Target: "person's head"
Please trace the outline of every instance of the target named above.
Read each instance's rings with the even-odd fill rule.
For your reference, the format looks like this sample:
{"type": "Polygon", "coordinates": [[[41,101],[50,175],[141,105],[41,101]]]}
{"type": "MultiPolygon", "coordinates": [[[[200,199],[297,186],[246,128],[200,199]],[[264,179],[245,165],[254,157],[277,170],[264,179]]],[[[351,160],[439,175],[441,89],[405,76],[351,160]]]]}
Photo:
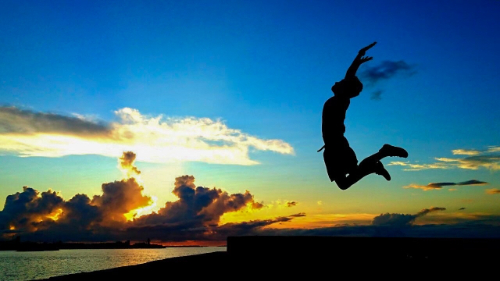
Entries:
{"type": "Polygon", "coordinates": [[[356,76],[355,76],[351,78],[347,78],[335,83],[331,88],[332,92],[337,96],[344,96],[350,98],[351,98],[355,97],[359,95],[363,88],[363,84],[360,81],[356,76]]]}

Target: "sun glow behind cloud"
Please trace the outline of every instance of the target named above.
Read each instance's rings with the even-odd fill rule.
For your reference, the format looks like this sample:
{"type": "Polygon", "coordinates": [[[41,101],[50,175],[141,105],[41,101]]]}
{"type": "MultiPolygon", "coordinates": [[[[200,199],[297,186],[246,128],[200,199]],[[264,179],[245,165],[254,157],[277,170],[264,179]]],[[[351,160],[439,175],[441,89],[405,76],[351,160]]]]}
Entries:
{"type": "MultiPolygon", "coordinates": [[[[142,237],[145,231],[161,228],[156,235],[166,239],[177,240],[184,236],[183,231],[189,231],[193,237],[197,237],[201,240],[206,236],[217,236],[221,234],[214,230],[219,227],[220,219],[225,213],[253,212],[263,208],[263,204],[255,200],[253,194],[248,191],[241,193],[230,193],[218,188],[209,188],[195,185],[195,176],[184,175],[176,178],[172,193],[179,199],[175,201],[167,201],[162,208],[155,210],[156,201],[136,178],[142,173],[134,164],[136,157],[135,153],[127,150],[118,160],[118,166],[125,175],[124,179],[101,184],[102,194],[90,196],[83,194],[76,194],[73,198],[66,200],[57,192],[51,190],[40,192],[32,188],[25,186],[23,191],[7,196],[5,207],[0,213],[0,236],[10,237],[13,232],[25,234],[41,235],[45,237],[52,237],[56,235],[66,236],[71,233],[70,238],[82,235],[88,238],[94,235],[96,231],[104,235],[120,235],[126,228],[129,234],[142,237]]],[[[285,217],[263,221],[264,225],[292,219],[285,217]]],[[[232,228],[225,227],[225,231],[232,228]]]]}
{"type": "Polygon", "coordinates": [[[54,212],[53,212],[45,217],[48,218],[52,220],[57,221],[62,213],[63,213],[63,209],[61,208],[56,209],[54,212]]]}
{"type": "Polygon", "coordinates": [[[294,154],[294,150],[290,144],[278,139],[263,140],[242,132],[237,129],[230,129],[220,120],[214,120],[207,118],[184,117],[180,118],[167,118],[162,115],[154,117],[145,116],[135,109],[125,108],[115,111],[118,121],[106,125],[98,124],[93,120],[83,120],[81,116],[77,118],[59,115],[26,111],[11,107],[0,107],[0,151],[11,153],[24,157],[36,156],[49,157],[59,157],[69,155],[79,155],[92,154],[113,157],[119,157],[123,151],[133,151],[137,153],[139,161],[159,163],[166,163],[186,161],[199,161],[209,163],[243,165],[254,165],[259,163],[249,158],[249,148],[265,151],[271,151],[283,154],[294,154]]]}
{"type": "MultiPolygon", "coordinates": [[[[148,194],[148,192],[144,186],[144,182],[142,180],[140,176],[141,172],[134,164],[136,158],[136,154],[131,151],[126,151],[128,152],[123,152],[123,156],[118,159],[118,167],[124,175],[126,179],[134,178],[140,185],[144,187],[143,192],[144,194],[148,194]]],[[[137,208],[132,210],[124,215],[127,221],[131,221],[135,218],[141,217],[141,216],[153,213],[153,212],[158,210],[157,203],[158,198],[155,196],[150,196],[151,200],[149,201],[149,205],[142,207],[137,208]]]]}

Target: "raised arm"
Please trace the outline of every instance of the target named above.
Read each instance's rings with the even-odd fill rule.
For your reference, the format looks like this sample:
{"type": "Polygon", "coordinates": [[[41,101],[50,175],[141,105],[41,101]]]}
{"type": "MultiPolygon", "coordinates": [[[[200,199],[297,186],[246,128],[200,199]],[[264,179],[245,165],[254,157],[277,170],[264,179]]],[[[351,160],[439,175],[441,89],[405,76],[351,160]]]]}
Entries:
{"type": "Polygon", "coordinates": [[[373,59],[373,57],[365,56],[367,50],[368,50],[374,46],[377,42],[373,42],[373,43],[361,49],[358,53],[351,65],[347,70],[345,78],[353,77],[355,76],[358,69],[361,64],[373,59]]]}

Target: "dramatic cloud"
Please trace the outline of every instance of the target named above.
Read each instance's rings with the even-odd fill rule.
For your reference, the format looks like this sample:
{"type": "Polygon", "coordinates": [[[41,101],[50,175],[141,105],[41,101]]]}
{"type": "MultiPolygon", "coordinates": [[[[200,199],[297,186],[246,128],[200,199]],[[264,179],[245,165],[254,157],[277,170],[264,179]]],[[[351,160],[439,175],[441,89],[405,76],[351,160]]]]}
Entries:
{"type": "MultiPolygon", "coordinates": [[[[224,233],[238,233],[246,229],[254,229],[274,223],[290,221],[291,219],[306,215],[301,213],[290,216],[241,224],[231,224],[223,227],[219,225],[220,219],[224,214],[244,210],[257,210],[263,208],[263,204],[254,200],[254,196],[249,191],[231,194],[220,189],[195,186],[195,177],[188,175],[176,178],[172,193],[178,197],[178,201],[168,202],[159,211],[144,214],[143,210],[149,210],[153,203],[153,197],[145,194],[143,186],[138,183],[134,176],[121,180],[102,184],[102,194],[91,197],[84,194],[78,194],[66,202],[58,193],[49,190],[41,193],[30,187],[24,187],[23,191],[7,197],[4,209],[0,213],[0,234],[8,238],[17,233],[27,238],[42,241],[54,241],[54,239],[65,241],[106,241],[120,239],[144,239],[145,232],[151,239],[161,239],[165,241],[212,240],[221,238],[224,233]]],[[[119,160],[120,168],[138,175],[139,171],[134,165],[135,152],[125,152],[119,160]]]]}
{"type": "Polygon", "coordinates": [[[483,151],[477,150],[456,149],[451,152],[455,155],[464,155],[467,157],[461,158],[449,158],[443,157],[439,158],[435,158],[438,162],[430,164],[420,164],[398,161],[393,161],[387,165],[394,165],[408,167],[403,170],[410,171],[416,171],[428,169],[451,169],[456,168],[472,170],[476,170],[480,168],[485,168],[494,171],[500,170],[500,146],[492,146],[483,151]]]}
{"type": "Polygon", "coordinates": [[[289,201],[287,202],[286,203],[287,207],[292,207],[297,205],[299,203],[295,201],[289,201]]]}
{"type": "Polygon", "coordinates": [[[208,224],[217,224],[224,213],[237,211],[246,207],[252,209],[261,209],[263,205],[255,201],[252,194],[248,191],[244,193],[229,194],[221,189],[202,187],[200,186],[196,187],[194,183],[194,177],[186,175],[176,178],[174,189],[172,193],[180,199],[174,202],[168,202],[156,213],[140,217],[133,222],[137,225],[166,224],[172,224],[184,222],[190,222],[195,225],[200,226],[208,224]]]}
{"type": "Polygon", "coordinates": [[[391,213],[382,214],[374,218],[372,224],[378,226],[407,226],[412,225],[415,220],[419,217],[425,216],[429,213],[439,211],[443,211],[447,209],[439,207],[434,207],[430,209],[424,209],[417,213],[413,215],[407,214],[399,214],[395,213],[389,214],[391,213]]]}
{"type": "Polygon", "coordinates": [[[500,189],[494,188],[492,189],[487,189],[485,192],[488,194],[500,194],[500,189]]]}
{"type": "Polygon", "coordinates": [[[152,197],[142,194],[144,187],[138,184],[135,178],[129,178],[129,179],[102,184],[102,195],[95,195],[92,200],[92,205],[98,206],[103,214],[104,217],[107,222],[124,222],[136,215],[134,214],[128,214],[136,209],[145,208],[153,203],[152,197]]]}
{"type": "Polygon", "coordinates": [[[406,188],[423,189],[424,191],[440,189],[446,186],[461,186],[476,185],[480,186],[489,184],[486,182],[475,180],[469,180],[469,181],[454,183],[456,182],[448,182],[430,183],[427,185],[410,184],[410,185],[403,187],[406,188]]]}
{"type": "MultiPolygon", "coordinates": [[[[123,181],[111,183],[103,187],[103,196],[95,196],[92,201],[85,195],[77,195],[67,202],[59,200],[62,211],[58,221],[48,217],[49,211],[42,212],[45,221],[36,220],[39,228],[21,229],[15,233],[21,234],[28,239],[47,241],[59,240],[68,241],[96,241],[119,240],[142,240],[146,237],[167,242],[192,240],[201,241],[223,241],[231,234],[249,234],[261,228],[275,223],[286,222],[306,215],[301,213],[285,217],[239,223],[231,223],[219,226],[217,222],[223,213],[236,211],[246,208],[262,208],[262,204],[255,202],[251,193],[230,195],[220,190],[194,186],[194,177],[190,176],[177,177],[174,193],[179,195],[180,201],[166,202],[166,207],[155,213],[137,218],[131,221],[127,221],[124,216],[128,210],[144,204],[134,204],[140,200],[129,200],[130,196],[121,196],[130,189],[124,186],[123,181]],[[120,206],[120,202],[108,202],[111,197],[122,200],[124,206],[120,206]],[[118,191],[119,187],[124,190],[118,191]]],[[[0,216],[2,220],[2,227],[0,233],[9,234],[13,231],[8,227],[18,224],[12,224],[12,219],[23,216],[9,216],[9,212],[1,211],[0,216]]],[[[31,213],[39,214],[39,210],[31,210],[31,213]]],[[[145,198],[140,193],[137,198],[145,198]]],[[[137,186],[134,182],[131,186],[137,186]]]]}
{"type": "Polygon", "coordinates": [[[64,200],[54,191],[50,191],[40,193],[32,188],[24,186],[23,188],[23,192],[7,196],[4,208],[0,213],[0,230],[11,230],[36,231],[40,223],[47,219],[53,220],[57,220],[61,212],[60,210],[64,203],[64,200]]]}
{"type": "Polygon", "coordinates": [[[72,198],[64,204],[63,211],[64,215],[56,222],[59,224],[63,224],[70,225],[74,228],[75,227],[79,230],[83,230],[93,224],[99,224],[102,222],[104,215],[102,209],[98,206],[92,204],[92,202],[88,196],[84,194],[77,194],[72,198]]]}
{"type": "Polygon", "coordinates": [[[0,231],[7,229],[13,229],[25,232],[33,232],[39,230],[46,230],[57,225],[64,225],[73,229],[78,229],[85,228],[93,224],[106,225],[115,225],[127,222],[127,214],[130,220],[134,215],[133,211],[140,208],[148,206],[151,202],[151,197],[142,194],[143,187],[138,184],[133,177],[131,179],[102,184],[103,195],[94,195],[92,201],[87,195],[81,194],[76,195],[68,201],[64,201],[64,199],[55,192],[50,191],[40,193],[32,188],[28,187],[23,187],[23,192],[14,194],[7,197],[4,208],[0,213],[0,231]]]}
{"type": "Polygon", "coordinates": [[[95,154],[111,157],[119,157],[125,151],[135,151],[139,156],[138,161],[142,161],[162,163],[176,161],[197,161],[221,164],[252,165],[259,163],[249,158],[249,149],[271,151],[283,154],[293,154],[294,150],[288,143],[277,139],[263,140],[235,129],[230,129],[220,120],[214,120],[207,118],[186,117],[182,118],[171,118],[160,115],[155,117],[143,115],[137,109],[125,108],[115,111],[118,121],[103,125],[84,118],[69,117],[50,113],[42,113],[18,109],[14,107],[0,107],[0,152],[9,153],[25,157],[35,156],[50,157],[57,157],[71,155],[95,154]]]}

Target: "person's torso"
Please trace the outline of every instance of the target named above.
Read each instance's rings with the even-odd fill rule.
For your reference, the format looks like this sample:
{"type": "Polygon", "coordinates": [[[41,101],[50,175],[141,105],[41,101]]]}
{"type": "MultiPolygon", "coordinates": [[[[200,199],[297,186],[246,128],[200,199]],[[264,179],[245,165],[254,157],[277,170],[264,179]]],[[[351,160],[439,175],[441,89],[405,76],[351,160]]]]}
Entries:
{"type": "Polygon", "coordinates": [[[346,115],[347,108],[349,107],[350,102],[350,98],[342,98],[337,96],[333,96],[325,102],[323,109],[322,118],[322,131],[323,139],[326,146],[329,143],[334,142],[340,138],[343,138],[345,131],[345,127],[344,122],[346,115]]]}

